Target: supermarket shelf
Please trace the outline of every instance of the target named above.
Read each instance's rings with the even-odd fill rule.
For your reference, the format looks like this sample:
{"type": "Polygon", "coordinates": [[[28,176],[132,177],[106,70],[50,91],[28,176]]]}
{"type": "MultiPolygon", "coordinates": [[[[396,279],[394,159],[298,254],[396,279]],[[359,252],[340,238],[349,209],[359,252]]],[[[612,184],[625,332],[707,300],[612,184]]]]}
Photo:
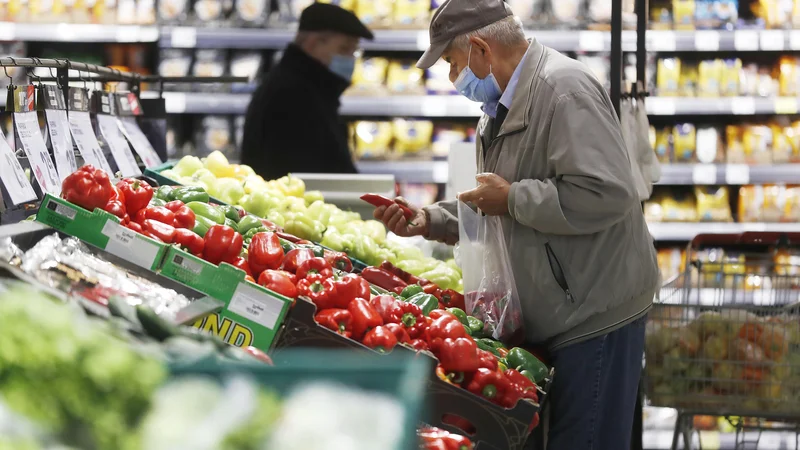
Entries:
{"type": "Polygon", "coordinates": [[[356,164],[358,171],[365,174],[393,174],[398,182],[417,183],[447,183],[448,179],[448,161],[358,161],[356,164]]]}
{"type": "MultiPolygon", "coordinates": [[[[712,431],[701,431],[693,436],[694,448],[700,448],[697,443],[702,443],[702,448],[708,449],[731,450],[742,449],[741,445],[736,447],[736,433],[727,433],[712,431]]],[[[778,431],[765,431],[759,438],[758,450],[786,450],[795,448],[795,433],[778,431]]],[[[648,450],[667,450],[671,448],[673,430],[644,430],[643,435],[643,449],[648,450]]],[[[757,436],[756,432],[745,433],[745,438],[750,442],[757,436]]],[[[756,448],[749,446],[743,448],[756,448]]],[[[678,448],[684,448],[680,444],[678,448]]]]}
{"type": "Polygon", "coordinates": [[[713,233],[720,234],[733,234],[753,231],[770,232],[800,232],[800,223],[649,223],[648,226],[651,234],[656,241],[689,241],[699,234],[713,233]]]}
{"type": "Polygon", "coordinates": [[[757,165],[751,166],[739,164],[670,164],[661,166],[662,175],[658,184],[663,185],[734,185],[780,183],[800,183],[800,164],[764,165],[757,165]]]}
{"type": "Polygon", "coordinates": [[[159,29],[155,26],[118,25],[78,24],[61,23],[55,24],[17,23],[9,22],[0,22],[0,41],[13,41],[11,40],[46,42],[157,42],[159,38],[159,29]]]}
{"type": "Polygon", "coordinates": [[[671,97],[649,97],[646,101],[646,108],[649,115],[658,116],[687,115],[744,115],[767,114],[798,114],[798,99],[794,97],[763,98],[759,97],[729,97],[713,98],[671,97]]]}
{"type": "MultiPolygon", "coordinates": [[[[247,94],[219,93],[195,93],[191,94],[175,92],[165,92],[164,95],[166,112],[172,114],[244,114],[250,101],[251,95],[247,94]]],[[[142,92],[142,98],[156,98],[159,93],[152,91],[142,92]]]]}

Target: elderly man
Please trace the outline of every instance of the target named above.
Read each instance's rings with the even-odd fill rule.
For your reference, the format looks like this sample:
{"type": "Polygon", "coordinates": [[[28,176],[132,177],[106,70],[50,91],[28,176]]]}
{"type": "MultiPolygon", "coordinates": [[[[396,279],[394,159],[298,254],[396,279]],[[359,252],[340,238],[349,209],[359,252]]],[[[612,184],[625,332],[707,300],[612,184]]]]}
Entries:
{"type": "MultiPolygon", "coordinates": [[[[450,65],[450,79],[461,94],[481,104],[484,114],[479,123],[477,145],[478,186],[458,197],[478,207],[484,214],[501,216],[523,311],[526,345],[547,345],[556,374],[548,400],[551,409],[547,448],[551,450],[628,449],[630,441],[633,411],[642,366],[645,315],[650,307],[658,281],[656,256],[637,195],[618,120],[608,94],[586,66],[526,37],[519,23],[503,0],[446,0],[434,15],[430,27],[430,46],[417,64],[427,69],[441,57],[450,65]]],[[[415,211],[413,220],[405,220],[398,205],[377,208],[373,214],[399,236],[421,235],[429,239],[454,244],[458,239],[458,220],[455,201],[444,201],[415,211]]]]}

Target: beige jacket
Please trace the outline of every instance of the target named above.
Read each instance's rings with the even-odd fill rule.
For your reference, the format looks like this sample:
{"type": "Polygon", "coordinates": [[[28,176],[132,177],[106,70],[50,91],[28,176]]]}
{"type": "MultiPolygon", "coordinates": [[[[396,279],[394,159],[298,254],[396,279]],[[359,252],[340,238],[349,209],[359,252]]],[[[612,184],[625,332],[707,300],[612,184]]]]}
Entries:
{"type": "MultiPolygon", "coordinates": [[[[619,122],[607,92],[585,65],[544,46],[533,40],[530,45],[508,115],[488,149],[477,139],[477,164],[479,172],[493,172],[512,183],[508,202],[510,214],[502,220],[523,311],[526,341],[530,344],[544,343],[555,348],[611,331],[645,314],[650,307],[658,282],[656,255],[635,189],[630,162],[622,137],[619,122]]],[[[447,201],[425,207],[430,219],[428,238],[453,244],[458,240],[456,201],[447,201]]],[[[478,131],[490,129],[492,119],[484,114],[478,125],[478,131]]]]}

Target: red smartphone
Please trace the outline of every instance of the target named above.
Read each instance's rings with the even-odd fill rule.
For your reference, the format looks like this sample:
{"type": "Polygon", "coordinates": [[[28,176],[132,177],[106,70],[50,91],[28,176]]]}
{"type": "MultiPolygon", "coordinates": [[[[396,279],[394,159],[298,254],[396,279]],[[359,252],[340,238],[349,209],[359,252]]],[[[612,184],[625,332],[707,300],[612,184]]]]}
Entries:
{"type": "Polygon", "coordinates": [[[361,195],[360,199],[376,207],[386,206],[387,207],[393,204],[398,204],[402,211],[406,220],[410,220],[413,216],[414,212],[407,207],[391,199],[381,195],[372,193],[361,195]]]}

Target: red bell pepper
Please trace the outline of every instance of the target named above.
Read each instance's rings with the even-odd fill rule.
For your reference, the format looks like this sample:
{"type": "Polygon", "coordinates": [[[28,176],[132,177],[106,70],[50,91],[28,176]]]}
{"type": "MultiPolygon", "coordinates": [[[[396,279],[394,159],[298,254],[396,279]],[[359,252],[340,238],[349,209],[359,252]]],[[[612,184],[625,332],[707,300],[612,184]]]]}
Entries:
{"type": "Polygon", "coordinates": [[[386,353],[390,351],[398,344],[398,340],[394,333],[385,326],[376,326],[376,327],[368,331],[364,337],[362,343],[366,346],[375,350],[381,353],[386,353]]]}
{"type": "Polygon", "coordinates": [[[291,280],[292,283],[296,285],[298,281],[296,275],[290,272],[282,270],[277,270],[274,272],[278,272],[282,274],[291,280]]]}
{"type": "Polygon", "coordinates": [[[395,336],[400,343],[407,343],[411,341],[411,339],[405,327],[399,324],[395,323],[385,323],[383,326],[391,331],[395,336]]]}
{"type": "Polygon", "coordinates": [[[316,280],[303,279],[298,281],[297,286],[298,294],[307,297],[316,305],[318,310],[328,309],[336,307],[335,299],[336,295],[335,286],[332,279],[316,280]]]}
{"type": "Polygon", "coordinates": [[[142,227],[143,233],[149,237],[154,237],[163,242],[169,244],[173,243],[176,235],[176,230],[172,225],[149,219],[147,219],[142,222],[142,227]]]}
{"type": "Polygon", "coordinates": [[[519,393],[514,387],[513,383],[501,372],[488,370],[480,367],[473,375],[471,380],[467,386],[467,390],[477,395],[481,396],[494,403],[507,408],[513,408],[516,404],[520,397],[519,393]]]}
{"type": "Polygon", "coordinates": [[[369,299],[369,304],[381,317],[384,322],[390,322],[396,305],[399,300],[387,294],[378,295],[369,299]]]}
{"type": "Polygon", "coordinates": [[[183,248],[183,249],[196,256],[201,256],[204,248],[204,239],[189,229],[177,228],[173,242],[183,248]]]}
{"type": "Polygon", "coordinates": [[[411,339],[408,344],[413,348],[418,351],[428,351],[429,349],[427,342],[422,339],[411,339]]]}
{"type": "Polygon", "coordinates": [[[386,206],[390,206],[393,204],[397,204],[400,208],[403,213],[405,219],[409,220],[414,216],[414,212],[406,206],[401,204],[395,200],[393,200],[381,195],[372,193],[368,193],[361,196],[360,199],[376,207],[386,206]]]}
{"type": "Polygon", "coordinates": [[[406,329],[412,338],[416,338],[421,337],[427,325],[424,316],[420,307],[414,304],[398,300],[389,295],[374,296],[370,301],[370,305],[378,311],[385,323],[393,323],[402,324],[406,329]]]}
{"type": "MultiPolygon", "coordinates": [[[[280,238],[295,244],[299,243],[301,240],[300,238],[291,234],[280,231],[275,231],[279,238],[280,238]]],[[[263,220],[262,220],[262,224],[264,224],[267,228],[271,228],[263,222],[265,221],[263,220]]]]}
{"type": "Polygon", "coordinates": [[[146,218],[145,215],[145,209],[142,209],[133,215],[130,215],[131,221],[135,222],[141,225],[146,218]]]}
{"type": "Polygon", "coordinates": [[[243,239],[241,235],[231,227],[224,225],[214,225],[209,229],[204,238],[205,242],[203,256],[206,260],[214,264],[218,264],[224,261],[232,261],[239,256],[243,245],[243,239]]]}
{"type": "Polygon", "coordinates": [[[423,283],[423,280],[395,266],[388,261],[383,261],[380,266],[379,265],[380,269],[384,270],[396,276],[408,284],[417,284],[424,285],[429,283],[423,283]]]}
{"type": "Polygon", "coordinates": [[[441,297],[437,297],[447,308],[454,307],[464,310],[466,309],[465,302],[465,297],[458,292],[451,289],[448,289],[441,292],[441,297]]]}
{"type": "Polygon", "coordinates": [[[426,428],[418,431],[418,435],[421,441],[423,450],[471,450],[473,447],[472,442],[464,436],[436,428],[426,428]]]}
{"type": "Polygon", "coordinates": [[[384,270],[374,267],[367,267],[359,274],[370,283],[389,291],[395,291],[397,288],[401,290],[407,286],[405,282],[396,276],[384,270]]]}
{"type": "MultiPolygon", "coordinates": [[[[296,273],[298,279],[304,279],[312,277],[317,280],[330,278],[334,275],[331,266],[324,258],[319,257],[315,257],[303,261],[298,267],[296,273]]],[[[339,286],[337,283],[337,290],[339,286]]],[[[278,245],[280,247],[279,242],[278,245]]]]}
{"type": "Polygon", "coordinates": [[[436,285],[432,283],[429,283],[423,286],[423,291],[424,293],[432,295],[442,302],[441,301],[443,291],[436,285]]]}
{"type": "Polygon", "coordinates": [[[252,277],[252,273],[251,268],[248,262],[248,260],[241,256],[237,256],[233,261],[229,261],[230,264],[239,269],[243,271],[248,275],[252,277]]]}
{"type": "Polygon", "coordinates": [[[175,219],[175,214],[171,211],[165,207],[159,206],[148,206],[139,211],[144,211],[144,219],[148,219],[157,221],[166,224],[173,226],[175,219]]]}
{"type": "Polygon", "coordinates": [[[428,317],[432,320],[426,331],[427,340],[434,353],[438,352],[440,346],[443,340],[448,338],[452,339],[463,338],[468,336],[463,325],[455,315],[443,310],[433,310],[428,317]]]}
{"type": "Polygon", "coordinates": [[[341,271],[347,272],[351,272],[353,268],[352,262],[345,252],[337,252],[325,249],[324,248],[323,255],[324,257],[329,263],[332,267],[341,271]]]}
{"type": "Polygon", "coordinates": [[[336,303],[340,306],[338,307],[346,308],[349,303],[356,298],[361,298],[367,300],[371,299],[368,287],[366,293],[362,282],[364,281],[360,276],[353,274],[347,274],[334,281],[337,289],[337,296],[336,303]]]}
{"type": "Polygon", "coordinates": [[[129,215],[133,215],[148,205],[154,195],[152,187],[145,181],[136,179],[127,178],[121,180],[117,183],[117,187],[124,196],[126,208],[129,215]]]}
{"type": "Polygon", "coordinates": [[[351,313],[353,317],[353,337],[356,339],[361,339],[367,331],[378,326],[383,325],[383,321],[375,309],[371,307],[367,301],[363,299],[355,299],[348,304],[348,309],[351,313]]]}
{"type": "Polygon", "coordinates": [[[298,289],[289,277],[284,272],[276,270],[265,270],[258,276],[258,284],[272,291],[293,299],[298,296],[298,289]]]}
{"type": "Polygon", "coordinates": [[[477,352],[480,367],[496,371],[498,368],[498,359],[490,352],[483,350],[479,348],[477,352]]]}
{"type": "Polygon", "coordinates": [[[504,371],[504,373],[508,379],[512,382],[519,391],[522,398],[529,399],[535,402],[538,402],[538,393],[536,384],[527,377],[523,375],[516,369],[508,369],[504,371]]]}
{"type": "Polygon", "coordinates": [[[352,334],[351,330],[352,326],[352,315],[347,309],[330,308],[332,309],[324,309],[318,312],[315,316],[315,320],[317,323],[342,335],[349,338],[352,334]]]}
{"type": "Polygon", "coordinates": [[[115,193],[108,176],[103,170],[95,168],[90,164],[79,169],[66,177],[62,183],[62,189],[61,196],[68,201],[91,211],[97,208],[103,209],[115,193]]]}
{"type": "MultiPolygon", "coordinates": [[[[299,248],[291,250],[285,254],[280,269],[295,273],[300,265],[307,260],[315,257],[313,250],[306,248],[299,248]]],[[[281,233],[275,233],[280,237],[281,233]]]]}
{"type": "Polygon", "coordinates": [[[273,232],[260,232],[253,235],[248,248],[248,261],[253,273],[257,276],[265,270],[271,269],[273,270],[279,267],[284,257],[284,252],[278,237],[273,232]]]}
{"type": "Polygon", "coordinates": [[[143,234],[143,230],[141,224],[138,223],[133,221],[129,221],[128,223],[122,224],[126,227],[138,233],[143,234]]]}
{"type": "Polygon", "coordinates": [[[108,212],[121,219],[121,223],[125,223],[131,220],[127,213],[123,202],[117,199],[113,199],[108,201],[108,202],[103,209],[108,212]]]}
{"type": "Polygon", "coordinates": [[[176,200],[165,204],[165,207],[174,213],[174,220],[173,225],[177,228],[193,229],[196,218],[196,214],[180,200],[176,200]]]}
{"type": "Polygon", "coordinates": [[[447,371],[456,372],[472,372],[481,367],[481,362],[478,355],[478,347],[473,339],[466,337],[462,337],[455,339],[444,339],[438,350],[434,348],[434,352],[441,364],[447,371]]]}

